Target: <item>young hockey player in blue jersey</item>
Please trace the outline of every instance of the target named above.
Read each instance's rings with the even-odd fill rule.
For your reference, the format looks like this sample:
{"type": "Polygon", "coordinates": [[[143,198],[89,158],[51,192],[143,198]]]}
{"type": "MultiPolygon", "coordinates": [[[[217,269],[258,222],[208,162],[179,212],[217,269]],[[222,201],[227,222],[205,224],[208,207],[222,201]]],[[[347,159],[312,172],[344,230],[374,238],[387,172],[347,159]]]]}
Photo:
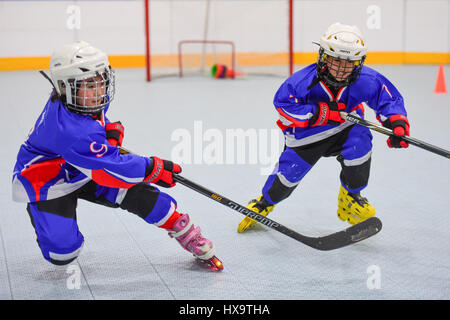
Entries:
{"type": "Polygon", "coordinates": [[[214,256],[215,249],[213,243],[202,236],[200,228],[193,225],[191,217],[187,214],[179,213],[174,199],[151,184],[169,188],[175,185],[173,174],[182,172],[179,165],[156,157],[145,157],[129,154],[121,154],[119,149],[124,135],[124,128],[120,122],[111,123],[105,115],[114,97],[115,79],[106,54],[83,41],[78,41],[54,51],[50,61],[50,77],[46,76],[54,86],[52,94],[24,144],[20,147],[13,175],[13,200],[28,203],[27,210],[36,233],[38,244],[45,259],[56,265],[65,265],[77,258],[85,240],[78,227],[76,215],[77,199],[82,199],[110,207],[123,209],[137,215],[147,222],[165,230],[193,255],[221,269],[221,262],[214,256]]]}
{"type": "MultiPolygon", "coordinates": [[[[354,225],[375,215],[375,210],[360,193],[368,185],[372,148],[372,136],[368,128],[347,122],[342,117],[341,112],[356,114],[363,119],[368,106],[374,110],[379,121],[385,126],[392,129],[395,134],[386,141],[391,148],[405,148],[409,145],[399,137],[409,134],[409,124],[402,96],[393,85],[383,75],[364,65],[367,50],[361,33],[357,27],[335,23],[330,26],[321,38],[317,63],[308,66],[292,75],[281,85],[274,98],[274,104],[280,118],[277,123],[285,135],[285,148],[274,171],[268,178],[262,190],[262,195],[250,202],[247,208],[265,216],[272,211],[277,203],[289,197],[302,179],[321,157],[336,157],[342,168],[340,175],[341,184],[339,193],[337,214],[340,219],[354,225]]],[[[238,232],[243,232],[257,222],[247,217],[238,225],[238,232]]]]}

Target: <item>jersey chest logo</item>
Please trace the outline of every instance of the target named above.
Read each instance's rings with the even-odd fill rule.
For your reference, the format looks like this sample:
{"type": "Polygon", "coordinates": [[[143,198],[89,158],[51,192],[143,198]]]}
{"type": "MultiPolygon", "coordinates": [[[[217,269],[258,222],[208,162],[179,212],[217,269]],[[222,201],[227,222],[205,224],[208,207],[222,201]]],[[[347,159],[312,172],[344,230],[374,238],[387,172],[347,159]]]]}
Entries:
{"type": "Polygon", "coordinates": [[[92,142],[90,145],[90,151],[95,154],[97,155],[95,156],[99,158],[102,157],[108,150],[108,146],[105,144],[99,144],[96,142],[92,142]]]}

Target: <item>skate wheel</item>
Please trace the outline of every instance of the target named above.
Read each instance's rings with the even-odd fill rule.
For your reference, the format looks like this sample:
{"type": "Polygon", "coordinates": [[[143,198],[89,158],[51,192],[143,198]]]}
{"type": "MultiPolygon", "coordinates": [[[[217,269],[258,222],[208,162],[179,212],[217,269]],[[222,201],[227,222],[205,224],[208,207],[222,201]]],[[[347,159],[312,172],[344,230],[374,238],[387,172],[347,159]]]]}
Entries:
{"type": "Polygon", "coordinates": [[[220,259],[219,259],[215,256],[214,256],[208,260],[208,263],[212,265],[212,266],[216,268],[220,271],[221,271],[225,268],[224,267],[220,259]]]}

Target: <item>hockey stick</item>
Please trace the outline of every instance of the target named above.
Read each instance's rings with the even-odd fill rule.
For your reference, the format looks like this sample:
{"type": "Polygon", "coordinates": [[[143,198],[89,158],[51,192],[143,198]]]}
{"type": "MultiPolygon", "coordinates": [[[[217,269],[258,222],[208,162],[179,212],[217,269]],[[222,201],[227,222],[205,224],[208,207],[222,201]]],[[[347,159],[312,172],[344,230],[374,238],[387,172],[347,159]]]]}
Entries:
{"type": "MultiPolygon", "coordinates": [[[[395,135],[392,130],[384,127],[377,124],[358,117],[352,114],[348,114],[344,112],[341,112],[341,116],[346,120],[368,128],[386,135],[391,136],[395,135]]],[[[401,139],[411,144],[434,153],[445,157],[450,159],[450,151],[446,150],[430,144],[414,138],[407,136],[402,136],[401,139]]]]}
{"type": "MultiPolygon", "coordinates": [[[[223,196],[185,178],[178,174],[174,174],[174,180],[187,187],[206,196],[207,197],[222,204],[264,225],[315,249],[326,251],[340,248],[360,241],[370,237],[378,233],[382,227],[381,221],[377,217],[372,217],[348,228],[325,236],[317,237],[311,237],[300,234],[264,216],[250,210],[223,196]]],[[[121,153],[133,153],[123,147],[119,147],[121,153]]]]}

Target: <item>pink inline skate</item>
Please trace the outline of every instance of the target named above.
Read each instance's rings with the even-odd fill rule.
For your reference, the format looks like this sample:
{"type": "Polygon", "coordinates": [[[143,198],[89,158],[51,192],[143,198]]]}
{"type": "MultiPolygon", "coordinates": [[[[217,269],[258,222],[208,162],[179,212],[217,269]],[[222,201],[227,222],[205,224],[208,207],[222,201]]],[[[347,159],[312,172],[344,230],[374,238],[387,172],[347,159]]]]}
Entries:
{"type": "Polygon", "coordinates": [[[215,248],[212,242],[202,236],[200,227],[195,227],[192,222],[190,216],[187,214],[181,214],[180,218],[173,224],[173,229],[169,231],[169,236],[176,239],[184,249],[192,253],[197,258],[207,263],[220,271],[223,270],[223,264],[215,255],[215,248]]]}

